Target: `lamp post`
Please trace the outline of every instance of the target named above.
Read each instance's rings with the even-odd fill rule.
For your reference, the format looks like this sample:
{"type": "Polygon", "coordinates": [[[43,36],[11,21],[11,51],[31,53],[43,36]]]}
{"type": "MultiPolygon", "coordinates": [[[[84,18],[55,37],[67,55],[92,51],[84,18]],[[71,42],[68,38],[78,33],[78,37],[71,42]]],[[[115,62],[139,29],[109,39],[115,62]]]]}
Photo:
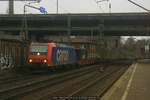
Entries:
{"type": "Polygon", "coordinates": [[[28,32],[27,23],[26,10],[26,5],[24,5],[24,11],[23,16],[24,14],[23,22],[24,26],[22,27],[24,27],[23,32],[24,33],[23,38],[24,40],[28,40],[28,32]]]}
{"type": "Polygon", "coordinates": [[[68,14],[67,21],[67,25],[68,29],[67,30],[68,42],[68,43],[72,42],[70,41],[71,31],[71,18],[70,14],[68,14]]]}
{"type": "Polygon", "coordinates": [[[56,13],[58,14],[58,0],[56,2],[56,9],[57,9],[56,13]]]}
{"type": "MultiPolygon", "coordinates": [[[[28,33],[27,20],[26,7],[28,7],[39,10],[41,13],[46,14],[47,14],[47,12],[45,8],[43,7],[38,7],[40,8],[33,6],[30,5],[31,3],[28,4],[25,4],[24,7],[24,12],[23,25],[23,38],[24,40],[28,40],[28,33]]],[[[34,3],[35,3],[35,2],[34,1],[34,3]]],[[[37,3],[37,2],[36,1],[36,3],[37,3]]]]}
{"type": "Polygon", "coordinates": [[[12,15],[14,14],[14,0],[9,0],[9,14],[12,15]]]}

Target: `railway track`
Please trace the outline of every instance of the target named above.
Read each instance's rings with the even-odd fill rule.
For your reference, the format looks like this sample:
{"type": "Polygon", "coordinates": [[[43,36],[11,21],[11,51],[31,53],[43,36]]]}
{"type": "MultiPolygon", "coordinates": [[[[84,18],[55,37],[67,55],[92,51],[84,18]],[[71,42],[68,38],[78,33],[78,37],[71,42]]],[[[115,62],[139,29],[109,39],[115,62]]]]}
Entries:
{"type": "Polygon", "coordinates": [[[56,98],[58,96],[67,98],[78,97],[84,98],[85,97],[89,97],[89,96],[94,98],[98,98],[98,100],[99,100],[101,95],[108,89],[108,87],[112,85],[113,83],[117,78],[116,77],[119,77],[121,74],[122,73],[124,72],[126,68],[121,68],[119,67],[115,69],[115,68],[113,69],[112,67],[107,69],[106,73],[99,73],[99,72],[94,75],[93,73],[93,76],[88,78],[89,79],[84,79],[76,81],[76,84],[75,82],[70,84],[70,87],[69,84],[65,83],[63,84],[65,85],[61,85],[65,88],[61,89],[57,89],[59,90],[54,92],[46,91],[46,92],[45,95],[47,96],[41,95],[43,96],[42,97],[38,99],[37,98],[34,100],[46,100],[51,98],[52,97],[56,98]],[[112,78],[110,82],[104,83],[106,79],[109,79],[110,77],[112,78]],[[114,75],[116,76],[115,78],[114,78],[113,74],[114,75]],[[79,83],[81,85],[76,85],[79,83]],[[113,77],[111,77],[112,75],[113,77]],[[107,85],[104,85],[105,84],[107,85]],[[47,93],[47,95],[46,94],[47,93]]]}
{"type": "Polygon", "coordinates": [[[13,85],[8,86],[10,85],[6,86],[6,84],[4,88],[0,90],[0,99],[9,99],[11,100],[15,98],[15,99],[26,94],[31,93],[33,92],[31,91],[36,91],[42,89],[40,88],[45,88],[49,86],[52,86],[56,84],[60,84],[59,83],[64,81],[67,80],[77,77],[78,77],[93,71],[97,69],[97,67],[88,67],[86,68],[75,70],[71,72],[62,73],[62,74],[50,77],[44,78],[43,78],[36,80],[31,79],[30,81],[26,82],[24,82],[24,85],[22,81],[20,84],[19,84],[12,86],[13,85]]]}
{"type": "Polygon", "coordinates": [[[122,69],[112,71],[112,72],[106,74],[101,76],[102,77],[97,77],[96,80],[93,81],[89,83],[83,87],[81,88],[69,95],[69,97],[76,96],[96,96],[101,97],[109,87],[110,86],[115,82],[115,79],[116,81],[125,70],[125,68],[120,68],[122,69]],[[99,90],[97,90],[97,87],[99,87],[99,90]],[[108,80],[109,78],[109,82],[108,80]]]}
{"type": "MultiPolygon", "coordinates": [[[[96,76],[97,76],[98,72],[94,71],[91,71],[83,75],[76,77],[70,79],[62,82],[58,84],[53,85],[55,86],[50,86],[46,88],[42,89],[39,91],[35,91],[35,93],[30,94],[32,95],[27,95],[23,97],[24,99],[25,100],[31,98],[34,100],[37,100],[44,97],[45,96],[49,95],[53,96],[57,95],[58,96],[57,94],[59,93],[60,96],[60,92],[58,92],[61,90],[65,90],[66,87],[70,86],[72,86],[68,88],[72,90],[72,88],[70,88],[75,86],[73,85],[79,85],[81,81],[88,82],[87,80],[90,78],[92,79],[93,78],[96,76]],[[38,94],[44,94],[40,96],[38,94]]],[[[61,92],[62,93],[66,93],[66,91],[62,91],[64,92],[61,92]]]]}
{"type": "Polygon", "coordinates": [[[19,75],[14,75],[16,76],[12,76],[3,78],[0,79],[0,85],[3,84],[9,84],[11,81],[11,83],[15,82],[16,83],[18,81],[25,80],[31,78],[31,76],[27,76],[19,75]]]}
{"type": "Polygon", "coordinates": [[[62,97],[69,98],[83,96],[90,96],[100,98],[100,97],[113,83],[116,79],[121,76],[121,75],[128,67],[121,66],[115,65],[110,65],[112,66],[107,66],[104,71],[105,72],[100,72],[98,66],[91,66],[78,69],[67,72],[61,73],[59,74],[42,76],[40,75],[37,77],[32,77],[28,79],[22,80],[17,83],[12,85],[13,84],[2,85],[3,88],[1,88],[0,93],[0,99],[5,100],[3,99],[13,100],[11,99],[20,100],[46,100],[51,98],[52,97],[62,97]]]}

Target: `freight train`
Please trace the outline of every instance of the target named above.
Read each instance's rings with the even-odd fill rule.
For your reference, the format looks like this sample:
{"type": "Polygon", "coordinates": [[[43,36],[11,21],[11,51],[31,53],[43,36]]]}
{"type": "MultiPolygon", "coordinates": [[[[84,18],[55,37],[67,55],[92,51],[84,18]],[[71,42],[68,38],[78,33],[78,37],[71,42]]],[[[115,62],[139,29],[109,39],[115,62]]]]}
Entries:
{"type": "Polygon", "coordinates": [[[104,40],[104,42],[99,42],[102,44],[99,44],[95,41],[91,41],[87,39],[73,40],[73,39],[68,43],[72,46],[65,45],[63,44],[69,44],[65,42],[63,41],[57,42],[34,42],[30,43],[30,41],[11,40],[9,39],[0,39],[0,71],[3,70],[15,68],[21,68],[21,70],[25,68],[29,65],[37,65],[33,67],[37,70],[37,67],[46,68],[53,68],[62,66],[67,65],[84,65],[91,64],[104,61],[106,62],[114,60],[123,59],[121,60],[131,59],[131,60],[136,58],[137,59],[150,58],[150,51],[146,49],[144,43],[140,45],[133,46],[122,44],[121,45],[120,38],[118,37],[109,37],[104,40]],[[87,40],[85,41],[82,40],[87,40]]]}
{"type": "Polygon", "coordinates": [[[96,55],[95,57],[95,61],[93,61],[93,56],[90,61],[89,59],[91,59],[87,56],[87,49],[83,48],[76,48],[72,46],[65,45],[65,44],[49,42],[45,43],[46,42],[32,42],[29,49],[28,60],[28,64],[33,67],[37,69],[39,68],[43,68],[54,69],[57,67],[61,67],[65,65],[79,65],[79,66],[83,65],[92,64],[96,62],[96,55]]]}

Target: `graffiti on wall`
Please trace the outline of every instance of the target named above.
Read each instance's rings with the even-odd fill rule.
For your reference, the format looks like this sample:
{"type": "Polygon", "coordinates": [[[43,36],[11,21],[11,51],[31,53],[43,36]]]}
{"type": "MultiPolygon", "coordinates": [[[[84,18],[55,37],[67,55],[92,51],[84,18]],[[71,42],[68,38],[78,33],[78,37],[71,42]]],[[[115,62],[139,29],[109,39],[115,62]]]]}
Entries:
{"type": "Polygon", "coordinates": [[[5,56],[1,55],[0,56],[0,70],[9,69],[14,67],[13,57],[6,55],[5,56]]]}

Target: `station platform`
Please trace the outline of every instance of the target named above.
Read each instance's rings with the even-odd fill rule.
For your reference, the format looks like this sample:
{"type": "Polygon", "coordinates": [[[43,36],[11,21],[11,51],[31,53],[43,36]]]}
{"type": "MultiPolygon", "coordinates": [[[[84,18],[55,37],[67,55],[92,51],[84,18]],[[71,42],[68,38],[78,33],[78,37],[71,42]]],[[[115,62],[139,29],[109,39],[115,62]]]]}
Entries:
{"type": "Polygon", "coordinates": [[[120,78],[107,92],[101,99],[102,100],[150,100],[150,60],[141,60],[136,63],[132,64],[129,68],[120,78]]]}

